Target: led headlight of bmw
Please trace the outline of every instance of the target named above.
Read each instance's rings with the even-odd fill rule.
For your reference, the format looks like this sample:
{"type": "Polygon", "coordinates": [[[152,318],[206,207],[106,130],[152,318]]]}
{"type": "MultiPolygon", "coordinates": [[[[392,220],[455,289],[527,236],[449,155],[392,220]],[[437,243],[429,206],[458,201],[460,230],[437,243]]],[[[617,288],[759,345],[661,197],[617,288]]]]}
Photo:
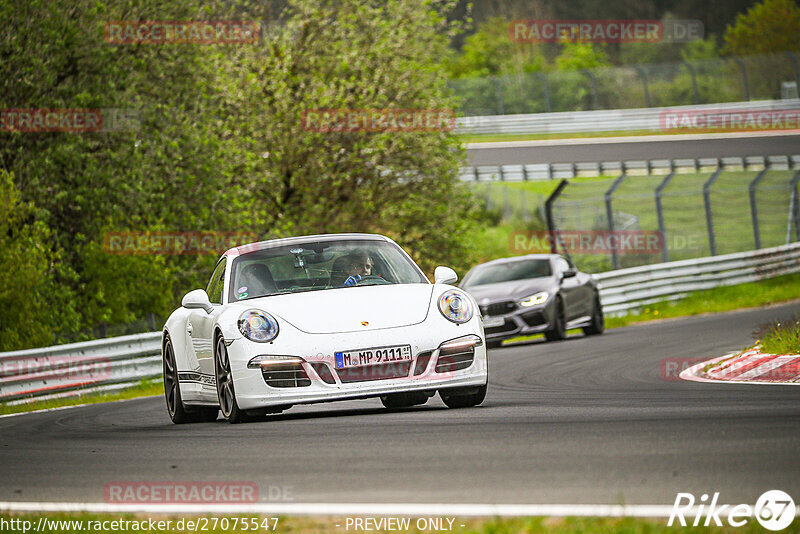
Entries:
{"type": "Polygon", "coordinates": [[[450,321],[459,324],[468,322],[473,316],[473,306],[468,296],[462,292],[457,290],[448,290],[440,296],[438,303],[438,307],[443,316],[450,321]]]}
{"type": "Polygon", "coordinates": [[[541,291],[524,299],[519,302],[520,306],[525,307],[529,307],[544,304],[548,300],[549,296],[548,292],[544,291],[541,291]]]}
{"type": "Polygon", "coordinates": [[[238,329],[246,338],[252,341],[264,343],[274,340],[277,336],[279,332],[279,327],[277,321],[268,313],[254,309],[245,311],[238,319],[238,329]]]}

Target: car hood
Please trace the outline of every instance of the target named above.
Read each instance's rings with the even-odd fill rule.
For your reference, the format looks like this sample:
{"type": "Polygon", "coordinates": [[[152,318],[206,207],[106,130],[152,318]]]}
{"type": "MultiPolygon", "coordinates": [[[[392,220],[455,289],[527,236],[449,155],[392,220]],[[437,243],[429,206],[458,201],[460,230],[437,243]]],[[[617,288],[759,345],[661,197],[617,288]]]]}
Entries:
{"type": "Polygon", "coordinates": [[[429,284],[393,284],[369,286],[340,288],[258,298],[240,302],[239,304],[269,312],[279,320],[287,321],[295,327],[307,333],[322,334],[373,330],[406,326],[421,323],[427,318],[433,286],[429,284]]]}
{"type": "Polygon", "coordinates": [[[475,298],[479,305],[510,299],[521,299],[540,291],[553,291],[556,285],[553,277],[544,277],[544,278],[520,280],[475,286],[464,289],[475,298]]]}

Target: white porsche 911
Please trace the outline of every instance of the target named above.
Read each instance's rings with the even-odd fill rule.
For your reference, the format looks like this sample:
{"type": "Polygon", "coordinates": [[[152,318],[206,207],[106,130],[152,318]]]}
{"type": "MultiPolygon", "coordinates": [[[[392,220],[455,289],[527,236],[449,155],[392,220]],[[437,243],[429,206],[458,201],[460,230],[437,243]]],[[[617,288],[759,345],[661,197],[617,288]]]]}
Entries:
{"type": "Polygon", "coordinates": [[[173,423],[216,420],[219,410],[231,424],[269,413],[278,413],[296,404],[376,397],[389,409],[423,404],[437,392],[448,408],[478,406],[485,399],[488,375],[485,341],[480,313],[473,297],[452,285],[458,277],[449,267],[437,267],[432,285],[417,265],[397,244],[385,236],[365,234],[339,234],[272,240],[229,249],[217,263],[206,289],[193,290],[182,299],[182,306],[169,317],[163,331],[162,349],[166,404],[173,423]]]}

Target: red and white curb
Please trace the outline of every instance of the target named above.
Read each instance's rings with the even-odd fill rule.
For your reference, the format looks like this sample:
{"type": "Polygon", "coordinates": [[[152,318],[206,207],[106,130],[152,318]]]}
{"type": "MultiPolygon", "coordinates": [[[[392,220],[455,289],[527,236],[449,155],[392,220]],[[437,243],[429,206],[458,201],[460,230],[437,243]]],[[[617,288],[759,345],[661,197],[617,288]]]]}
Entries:
{"type": "Polygon", "coordinates": [[[735,353],[702,362],[686,369],[680,373],[680,379],[702,382],[726,382],[756,384],[789,384],[800,385],[800,355],[778,355],[762,353],[759,346],[739,353],[735,353]]]}

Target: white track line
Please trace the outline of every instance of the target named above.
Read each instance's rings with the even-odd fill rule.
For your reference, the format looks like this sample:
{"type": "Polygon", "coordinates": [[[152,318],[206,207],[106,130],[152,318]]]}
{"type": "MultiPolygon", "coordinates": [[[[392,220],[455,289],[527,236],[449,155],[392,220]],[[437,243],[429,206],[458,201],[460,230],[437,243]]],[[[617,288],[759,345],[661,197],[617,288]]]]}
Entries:
{"type": "Polygon", "coordinates": [[[719,140],[742,138],[775,137],[800,134],[800,129],[795,130],[785,130],[765,132],[736,132],[713,134],[684,134],[631,136],[584,138],[574,138],[496,142],[481,142],[467,143],[463,146],[468,150],[539,147],[571,145],[627,143],[642,143],[649,142],[719,140]]]}
{"type": "MultiPolygon", "coordinates": [[[[640,517],[657,518],[670,517],[673,505],[530,504],[410,504],[396,503],[386,504],[364,503],[292,503],[214,504],[130,504],[35,502],[0,502],[0,511],[9,512],[51,513],[58,512],[119,513],[178,514],[255,514],[337,516],[387,516],[391,515],[410,516],[502,517],[556,516],[611,517],[640,517]]],[[[689,512],[693,517],[697,511],[696,507],[689,512]]]]}

